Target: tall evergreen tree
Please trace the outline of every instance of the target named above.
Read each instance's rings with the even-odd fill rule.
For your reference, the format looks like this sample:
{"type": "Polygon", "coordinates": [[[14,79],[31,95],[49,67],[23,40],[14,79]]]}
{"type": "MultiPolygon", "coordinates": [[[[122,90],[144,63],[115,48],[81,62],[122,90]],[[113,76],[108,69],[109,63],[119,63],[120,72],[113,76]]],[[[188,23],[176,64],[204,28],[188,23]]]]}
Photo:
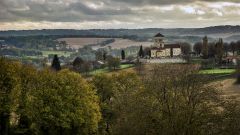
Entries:
{"type": "Polygon", "coordinates": [[[216,47],[216,54],[218,61],[219,65],[220,64],[222,63],[223,53],[224,55],[223,44],[223,40],[220,38],[218,42],[215,47],[216,47]]]}
{"type": "Polygon", "coordinates": [[[142,45],[140,47],[139,54],[138,54],[140,58],[143,58],[144,56],[143,48],[142,45]]]}
{"type": "Polygon", "coordinates": [[[208,38],[206,35],[203,39],[202,50],[202,54],[204,59],[207,59],[209,54],[209,49],[208,45],[209,47],[208,42],[208,38]]]}
{"type": "Polygon", "coordinates": [[[52,62],[52,66],[51,67],[57,71],[61,70],[60,62],[58,56],[56,55],[55,54],[52,62]]]}
{"type": "Polygon", "coordinates": [[[106,58],[106,52],[104,52],[103,55],[103,59],[105,62],[106,58]]]}
{"type": "Polygon", "coordinates": [[[121,52],[121,56],[122,60],[125,60],[125,51],[123,49],[121,52]]]}

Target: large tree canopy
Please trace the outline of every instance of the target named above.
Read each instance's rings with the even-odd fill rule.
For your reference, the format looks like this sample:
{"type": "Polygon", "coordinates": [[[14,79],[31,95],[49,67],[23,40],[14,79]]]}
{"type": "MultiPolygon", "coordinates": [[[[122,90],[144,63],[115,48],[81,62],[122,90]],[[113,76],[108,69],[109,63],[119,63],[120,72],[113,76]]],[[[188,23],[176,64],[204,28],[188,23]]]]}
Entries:
{"type": "Polygon", "coordinates": [[[66,134],[68,133],[75,134],[86,134],[95,133],[98,127],[98,123],[101,117],[100,113],[99,102],[98,97],[93,89],[79,74],[64,70],[58,73],[52,73],[50,70],[40,71],[38,81],[35,88],[31,90],[29,94],[28,101],[28,115],[35,126],[37,130],[45,131],[46,134],[58,133],[63,132],[66,134]]]}

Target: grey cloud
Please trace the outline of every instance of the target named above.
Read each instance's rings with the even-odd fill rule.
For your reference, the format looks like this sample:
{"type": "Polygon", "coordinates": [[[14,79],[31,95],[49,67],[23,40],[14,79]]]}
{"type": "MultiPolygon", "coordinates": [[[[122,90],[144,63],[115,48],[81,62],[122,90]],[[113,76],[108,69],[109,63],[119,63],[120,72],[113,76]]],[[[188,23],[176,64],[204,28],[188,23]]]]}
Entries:
{"type": "MultiPolygon", "coordinates": [[[[238,7],[227,7],[223,13],[224,17],[219,17],[216,13],[207,7],[203,4],[197,5],[200,10],[206,11],[206,13],[201,15],[187,13],[178,7],[176,6],[184,6],[188,4],[197,4],[194,2],[234,2],[240,4],[239,0],[0,0],[0,23],[7,22],[27,21],[32,22],[39,22],[43,21],[52,22],[87,22],[108,21],[110,22],[114,20],[121,22],[129,22],[133,23],[132,26],[139,24],[143,26],[155,26],[159,24],[163,24],[167,23],[175,25],[182,25],[190,23],[196,24],[197,21],[201,22],[203,20],[207,20],[212,21],[208,23],[217,23],[223,20],[230,20],[240,15],[236,12],[239,12],[238,7]],[[161,7],[169,6],[171,5],[175,6],[173,9],[165,11],[161,11],[161,7]],[[151,8],[144,9],[147,5],[151,8]],[[160,9],[153,9],[152,6],[156,7],[160,9]],[[189,21],[185,24],[184,21],[189,21]],[[197,19],[202,18],[202,20],[197,19]]],[[[238,18],[236,22],[240,21],[238,18]]]]}
{"type": "Polygon", "coordinates": [[[178,4],[183,4],[187,3],[200,1],[209,2],[239,2],[239,0],[111,0],[113,1],[121,3],[124,3],[132,5],[163,5],[178,4]]]}
{"type": "Polygon", "coordinates": [[[107,9],[93,9],[88,7],[82,3],[80,2],[76,2],[78,3],[73,3],[69,6],[68,10],[78,11],[83,13],[87,15],[121,15],[130,14],[132,13],[130,8],[124,7],[125,8],[121,8],[118,10],[115,9],[110,7],[111,8],[107,7],[104,7],[107,9]]]}
{"type": "Polygon", "coordinates": [[[54,0],[44,1],[43,3],[35,1],[29,0],[17,0],[19,1],[11,0],[1,0],[0,5],[2,5],[0,11],[1,15],[0,16],[0,22],[3,21],[12,21],[21,20],[40,21],[71,21],[96,20],[106,20],[112,16],[132,14],[132,12],[130,8],[126,7],[121,7],[117,9],[115,7],[109,6],[102,9],[96,9],[89,7],[81,1],[69,3],[66,5],[64,0],[54,0]]]}

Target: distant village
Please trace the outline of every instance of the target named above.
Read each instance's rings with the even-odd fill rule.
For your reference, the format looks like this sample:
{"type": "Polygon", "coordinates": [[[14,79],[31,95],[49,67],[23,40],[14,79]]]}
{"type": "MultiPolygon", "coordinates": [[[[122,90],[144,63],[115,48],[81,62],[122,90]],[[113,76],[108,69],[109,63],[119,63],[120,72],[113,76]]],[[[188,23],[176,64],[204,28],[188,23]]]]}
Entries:
{"type": "MultiPolygon", "coordinates": [[[[29,64],[33,64],[38,67],[42,67],[45,65],[51,65],[54,58],[54,56],[58,56],[62,66],[68,68],[81,72],[90,71],[103,68],[112,63],[111,68],[119,68],[123,64],[130,64],[134,65],[138,62],[145,63],[190,63],[196,61],[200,62],[202,66],[207,68],[222,67],[224,66],[227,67],[236,65],[239,58],[240,48],[239,42],[225,43],[221,38],[217,41],[213,42],[209,42],[207,36],[203,37],[202,41],[200,41],[192,45],[186,42],[168,42],[166,37],[162,33],[158,33],[152,37],[152,45],[147,47],[140,45],[127,48],[117,49],[113,50],[110,46],[106,47],[104,46],[108,44],[115,41],[111,39],[103,42],[98,50],[93,50],[91,47],[95,45],[89,45],[82,47],[84,48],[75,49],[69,45],[64,41],[60,41],[44,38],[38,42],[36,38],[30,41],[35,43],[27,46],[28,42],[24,42],[21,44],[17,43],[17,45],[7,44],[5,40],[0,40],[1,55],[15,59],[20,59],[24,63],[29,64]],[[36,49],[23,49],[28,47],[36,49]],[[40,43],[45,44],[45,45],[37,44],[40,43]]],[[[7,42],[9,43],[13,43],[18,42],[13,39],[7,42]]]]}

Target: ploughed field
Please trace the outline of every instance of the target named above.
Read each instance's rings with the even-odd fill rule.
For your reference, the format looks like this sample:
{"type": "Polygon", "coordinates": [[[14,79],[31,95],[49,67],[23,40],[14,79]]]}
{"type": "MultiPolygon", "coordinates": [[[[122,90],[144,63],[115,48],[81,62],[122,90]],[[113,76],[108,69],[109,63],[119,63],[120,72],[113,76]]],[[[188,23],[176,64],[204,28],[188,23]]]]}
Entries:
{"type": "Polygon", "coordinates": [[[58,41],[66,41],[67,43],[67,44],[76,49],[83,48],[83,47],[88,45],[92,45],[92,48],[95,50],[100,49],[98,48],[111,47],[113,49],[118,49],[130,47],[135,46],[141,46],[141,45],[145,47],[149,47],[154,43],[150,42],[143,42],[126,39],[118,38],[60,38],[62,39],[58,39],[58,41]],[[108,44],[104,45],[100,45],[101,43],[105,41],[110,40],[110,39],[114,39],[114,42],[112,42],[108,44]]]}
{"type": "Polygon", "coordinates": [[[83,47],[87,45],[90,45],[100,43],[107,40],[112,39],[110,38],[60,38],[62,39],[58,39],[58,41],[66,41],[67,44],[76,49],[82,48],[83,47]]]}

